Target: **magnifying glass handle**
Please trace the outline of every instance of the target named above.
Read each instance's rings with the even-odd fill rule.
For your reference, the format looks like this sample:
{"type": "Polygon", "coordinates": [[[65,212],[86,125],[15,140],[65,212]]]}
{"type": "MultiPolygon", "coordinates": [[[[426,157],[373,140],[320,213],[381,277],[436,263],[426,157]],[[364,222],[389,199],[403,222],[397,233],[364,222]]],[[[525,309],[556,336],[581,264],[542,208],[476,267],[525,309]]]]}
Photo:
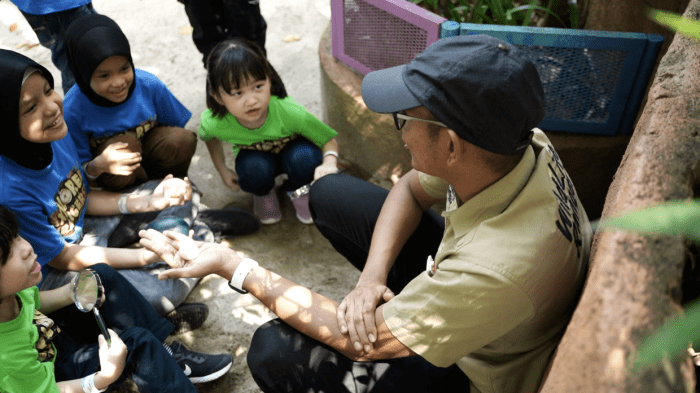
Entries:
{"type": "Polygon", "coordinates": [[[105,324],[103,319],[100,314],[97,307],[95,307],[94,309],[93,307],[94,314],[98,325],[103,335],[106,340],[108,347],[111,347],[111,338],[105,324]]]}

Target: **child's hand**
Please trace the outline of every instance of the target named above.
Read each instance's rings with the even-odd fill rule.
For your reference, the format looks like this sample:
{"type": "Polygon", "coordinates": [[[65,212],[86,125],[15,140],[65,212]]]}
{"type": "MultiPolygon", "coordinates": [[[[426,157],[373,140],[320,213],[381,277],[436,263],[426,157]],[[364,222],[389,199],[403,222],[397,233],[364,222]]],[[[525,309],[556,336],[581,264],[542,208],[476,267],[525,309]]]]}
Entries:
{"type": "Polygon", "coordinates": [[[224,184],[228,187],[234,191],[236,191],[240,190],[240,187],[238,183],[238,178],[236,174],[232,171],[230,169],[226,168],[226,169],[220,172],[221,177],[224,184]]]}
{"type": "Polygon", "coordinates": [[[100,367],[99,376],[103,377],[110,384],[117,380],[121,374],[124,368],[127,355],[127,349],[125,344],[113,330],[109,329],[108,330],[111,340],[111,346],[108,346],[106,341],[102,334],[98,336],[99,351],[100,367]]]}
{"type": "Polygon", "coordinates": [[[140,165],[142,159],[141,154],[137,152],[133,152],[128,149],[129,144],[122,142],[115,142],[106,147],[102,153],[93,159],[90,168],[97,171],[98,175],[104,173],[109,173],[115,175],[127,176],[132,174],[140,165]]]}
{"type": "Polygon", "coordinates": [[[332,163],[323,163],[323,164],[315,168],[314,179],[315,180],[316,180],[326,175],[336,173],[338,172],[338,168],[336,164],[332,163]]]}
{"type": "Polygon", "coordinates": [[[175,178],[171,175],[167,175],[155,189],[149,198],[148,211],[159,211],[171,206],[179,206],[190,200],[192,196],[192,191],[191,184],[188,178],[183,179],[175,178]]]}

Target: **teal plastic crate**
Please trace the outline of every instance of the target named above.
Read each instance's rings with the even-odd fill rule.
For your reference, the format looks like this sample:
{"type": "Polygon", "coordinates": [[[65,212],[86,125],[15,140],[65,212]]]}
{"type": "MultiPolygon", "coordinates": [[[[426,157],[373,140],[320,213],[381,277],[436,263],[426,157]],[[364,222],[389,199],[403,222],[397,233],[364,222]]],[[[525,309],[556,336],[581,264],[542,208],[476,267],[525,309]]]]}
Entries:
{"type": "Polygon", "coordinates": [[[631,132],[664,38],[655,34],[598,31],[554,28],[522,27],[445,22],[440,37],[455,35],[457,30],[460,35],[487,34],[520,47],[530,54],[538,69],[546,95],[545,117],[538,127],[547,130],[606,135],[623,135],[631,132]]]}

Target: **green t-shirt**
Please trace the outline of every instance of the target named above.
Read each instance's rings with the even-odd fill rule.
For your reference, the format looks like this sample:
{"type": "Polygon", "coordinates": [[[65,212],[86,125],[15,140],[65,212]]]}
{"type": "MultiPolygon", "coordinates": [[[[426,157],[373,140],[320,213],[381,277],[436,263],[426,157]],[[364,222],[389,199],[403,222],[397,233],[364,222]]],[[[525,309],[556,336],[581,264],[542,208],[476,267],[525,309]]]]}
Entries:
{"type": "Polygon", "coordinates": [[[39,336],[38,330],[34,324],[34,310],[39,308],[40,304],[39,292],[37,287],[33,286],[17,293],[21,306],[21,311],[17,318],[0,324],[0,384],[0,393],[24,393],[28,392],[37,393],[59,392],[55,379],[54,368],[55,357],[50,361],[42,362],[38,360],[39,355],[36,346],[39,336]]]}
{"type": "Polygon", "coordinates": [[[276,148],[282,147],[291,138],[298,136],[304,137],[320,148],[329,140],[336,136],[337,132],[311,114],[300,104],[290,96],[281,99],[273,95],[270,100],[268,113],[266,121],[260,128],[252,130],[241,125],[234,116],[228,113],[222,118],[214,117],[210,108],[202,113],[200,118],[199,135],[202,140],[208,141],[214,138],[233,144],[233,152],[237,155],[240,150],[241,146],[253,148],[257,150],[277,152],[276,148]]]}

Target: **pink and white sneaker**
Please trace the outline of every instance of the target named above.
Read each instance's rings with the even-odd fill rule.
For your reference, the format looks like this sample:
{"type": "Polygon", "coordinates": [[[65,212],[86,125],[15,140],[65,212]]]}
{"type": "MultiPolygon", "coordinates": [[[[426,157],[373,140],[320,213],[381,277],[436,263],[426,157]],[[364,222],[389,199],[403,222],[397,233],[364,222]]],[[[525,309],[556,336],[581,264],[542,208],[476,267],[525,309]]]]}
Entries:
{"type": "Polygon", "coordinates": [[[276,223],[280,221],[282,217],[279,201],[276,194],[276,190],[274,187],[267,195],[261,196],[253,195],[254,209],[254,214],[259,218],[261,223],[267,225],[276,223]]]}
{"type": "Polygon", "coordinates": [[[309,207],[309,194],[307,193],[297,197],[290,193],[289,192],[289,196],[291,200],[296,212],[296,216],[298,220],[305,224],[312,224],[313,222],[309,207]]]}

